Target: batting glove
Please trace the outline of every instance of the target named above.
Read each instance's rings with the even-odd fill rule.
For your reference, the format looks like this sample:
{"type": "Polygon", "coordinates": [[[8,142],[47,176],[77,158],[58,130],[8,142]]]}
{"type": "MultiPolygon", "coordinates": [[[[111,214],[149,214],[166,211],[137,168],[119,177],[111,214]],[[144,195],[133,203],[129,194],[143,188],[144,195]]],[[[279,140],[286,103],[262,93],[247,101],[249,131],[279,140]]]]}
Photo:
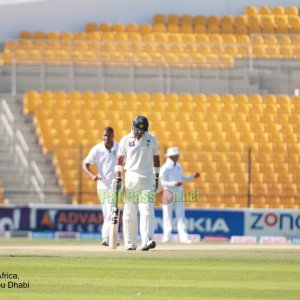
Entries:
{"type": "Polygon", "coordinates": [[[122,182],[122,178],[117,177],[119,178],[115,178],[112,180],[112,184],[111,185],[112,191],[117,192],[115,191],[121,192],[123,188],[122,182]]]}

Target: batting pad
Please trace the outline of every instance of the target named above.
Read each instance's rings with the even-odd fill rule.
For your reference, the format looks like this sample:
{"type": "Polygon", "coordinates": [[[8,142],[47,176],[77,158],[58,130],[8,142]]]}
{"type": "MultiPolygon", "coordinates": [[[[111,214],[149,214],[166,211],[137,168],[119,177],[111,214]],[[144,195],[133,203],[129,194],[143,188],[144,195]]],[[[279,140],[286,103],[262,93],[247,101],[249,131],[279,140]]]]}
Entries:
{"type": "Polygon", "coordinates": [[[123,227],[124,237],[125,247],[127,247],[129,243],[130,243],[136,246],[137,244],[137,231],[138,225],[137,227],[138,222],[137,209],[137,205],[134,203],[125,203],[124,205],[123,218],[123,227]]]}
{"type": "Polygon", "coordinates": [[[142,243],[143,245],[153,238],[154,232],[154,207],[153,203],[147,202],[149,203],[141,203],[139,204],[140,218],[140,232],[142,243]]]}

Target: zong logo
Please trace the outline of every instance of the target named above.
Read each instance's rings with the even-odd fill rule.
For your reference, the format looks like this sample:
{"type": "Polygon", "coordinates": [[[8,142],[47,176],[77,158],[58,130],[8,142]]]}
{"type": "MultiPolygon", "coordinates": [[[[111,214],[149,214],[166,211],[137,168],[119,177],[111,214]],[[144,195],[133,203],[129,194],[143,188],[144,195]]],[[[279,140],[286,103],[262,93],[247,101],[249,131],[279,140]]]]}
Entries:
{"type": "Polygon", "coordinates": [[[251,223],[250,228],[256,230],[262,230],[267,227],[268,228],[274,228],[282,230],[283,229],[290,229],[288,230],[300,229],[300,215],[296,215],[288,213],[275,213],[269,212],[271,213],[251,213],[251,223]]]}

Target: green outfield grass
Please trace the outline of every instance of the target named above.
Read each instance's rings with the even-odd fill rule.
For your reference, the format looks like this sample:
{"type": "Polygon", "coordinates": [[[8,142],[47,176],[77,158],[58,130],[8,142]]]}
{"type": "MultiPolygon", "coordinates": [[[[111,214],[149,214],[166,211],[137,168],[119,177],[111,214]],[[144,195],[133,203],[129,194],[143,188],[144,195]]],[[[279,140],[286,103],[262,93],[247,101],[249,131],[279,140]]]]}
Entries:
{"type": "MultiPolygon", "coordinates": [[[[26,289],[14,288],[0,288],[0,299],[7,300],[20,300],[93,299],[182,299],[300,299],[300,254],[296,251],[252,251],[248,250],[236,251],[205,250],[197,251],[190,247],[188,251],[176,250],[160,251],[158,246],[158,250],[146,252],[137,251],[133,252],[118,251],[94,252],[58,253],[40,252],[39,254],[32,252],[18,255],[18,251],[14,250],[8,255],[9,250],[0,253],[0,273],[14,273],[19,276],[18,283],[29,282],[30,287],[26,289]]],[[[95,247],[96,242],[62,241],[49,241],[41,242],[19,241],[4,242],[0,241],[0,250],[10,245],[20,247],[33,245],[51,245],[55,244],[76,246],[81,245],[95,247]]],[[[11,280],[1,278],[0,285],[6,283],[11,280]]]]}

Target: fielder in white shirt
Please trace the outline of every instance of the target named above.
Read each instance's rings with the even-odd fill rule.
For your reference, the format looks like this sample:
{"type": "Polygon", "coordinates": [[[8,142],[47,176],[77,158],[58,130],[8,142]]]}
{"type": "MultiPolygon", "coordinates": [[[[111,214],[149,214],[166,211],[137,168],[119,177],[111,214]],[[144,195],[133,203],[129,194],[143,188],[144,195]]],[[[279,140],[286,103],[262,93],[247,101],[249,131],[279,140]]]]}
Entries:
{"type": "Polygon", "coordinates": [[[188,237],[185,224],[185,207],[184,203],[183,182],[189,182],[201,175],[198,172],[191,176],[184,176],[181,165],[178,162],[179,156],[179,152],[177,147],[173,147],[168,149],[166,155],[167,159],[165,163],[162,167],[160,171],[161,184],[164,189],[162,198],[163,208],[163,242],[170,242],[172,239],[172,221],[173,209],[175,209],[177,227],[179,238],[182,243],[191,243],[191,241],[188,237]]]}
{"type": "Polygon", "coordinates": [[[102,136],[103,140],[101,143],[94,145],[85,159],[84,159],[82,167],[85,172],[91,177],[91,179],[97,182],[97,191],[100,203],[101,203],[103,215],[103,224],[101,232],[102,234],[102,246],[109,246],[109,230],[111,222],[111,214],[112,208],[114,204],[111,197],[112,193],[112,182],[115,177],[114,170],[117,158],[118,144],[114,142],[114,133],[113,128],[109,127],[103,128],[102,136]],[[98,174],[95,174],[91,171],[90,166],[92,164],[96,164],[97,168],[98,174]]]}
{"type": "Polygon", "coordinates": [[[136,250],[137,246],[138,225],[138,212],[140,215],[141,250],[147,251],[156,247],[156,243],[153,239],[154,231],[154,210],[155,192],[158,188],[159,170],[160,165],[158,143],[156,137],[148,133],[149,122],[147,118],[143,116],[138,116],[133,120],[132,127],[132,131],[120,140],[117,162],[115,169],[117,181],[121,181],[121,174],[123,170],[123,163],[125,162],[124,168],[125,172],[125,199],[123,216],[124,241],[126,250],[136,250]]]}

